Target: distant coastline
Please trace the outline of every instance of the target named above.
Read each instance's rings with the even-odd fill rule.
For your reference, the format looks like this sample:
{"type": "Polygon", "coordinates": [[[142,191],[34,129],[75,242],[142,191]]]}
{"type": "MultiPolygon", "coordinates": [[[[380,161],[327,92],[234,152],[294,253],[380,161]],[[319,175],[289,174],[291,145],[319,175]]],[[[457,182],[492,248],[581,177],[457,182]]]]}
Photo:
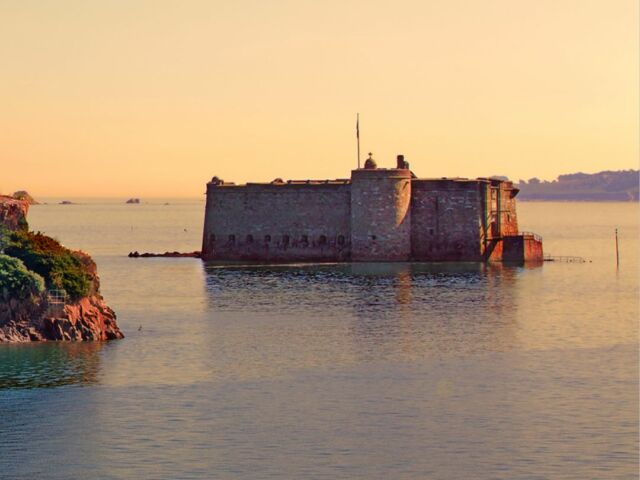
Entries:
{"type": "Polygon", "coordinates": [[[518,200],[527,201],[639,201],[640,170],[623,170],[621,171],[604,171],[592,174],[576,173],[561,175],[554,181],[542,181],[536,178],[521,180],[513,184],[520,190],[518,200]]]}

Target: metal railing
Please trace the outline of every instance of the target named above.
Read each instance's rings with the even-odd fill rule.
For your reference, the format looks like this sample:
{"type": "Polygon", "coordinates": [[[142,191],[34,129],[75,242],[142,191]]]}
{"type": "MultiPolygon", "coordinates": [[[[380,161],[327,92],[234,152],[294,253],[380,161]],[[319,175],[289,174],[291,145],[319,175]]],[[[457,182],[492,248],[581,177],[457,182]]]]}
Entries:
{"type": "Polygon", "coordinates": [[[47,291],[47,315],[51,316],[55,315],[59,315],[63,313],[65,304],[66,304],[68,297],[67,292],[63,289],[52,289],[47,291]]]}
{"type": "Polygon", "coordinates": [[[543,240],[542,236],[539,235],[532,232],[524,231],[522,231],[517,233],[511,234],[507,234],[503,235],[506,237],[511,236],[516,236],[531,237],[535,240],[539,242],[542,242],[543,240]]]}
{"type": "Polygon", "coordinates": [[[529,236],[534,238],[534,240],[541,242],[542,242],[543,238],[539,235],[532,232],[524,231],[523,232],[519,232],[519,235],[524,236],[529,236]]]}

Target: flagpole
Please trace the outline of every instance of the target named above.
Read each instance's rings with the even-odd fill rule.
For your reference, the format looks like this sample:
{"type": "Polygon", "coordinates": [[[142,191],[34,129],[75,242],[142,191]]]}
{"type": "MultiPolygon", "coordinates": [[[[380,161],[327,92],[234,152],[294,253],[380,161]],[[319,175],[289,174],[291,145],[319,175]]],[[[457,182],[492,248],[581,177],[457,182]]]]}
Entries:
{"type": "Polygon", "coordinates": [[[360,168],[360,142],[359,121],[359,113],[357,113],[356,131],[357,141],[357,164],[359,170],[360,168]]]}

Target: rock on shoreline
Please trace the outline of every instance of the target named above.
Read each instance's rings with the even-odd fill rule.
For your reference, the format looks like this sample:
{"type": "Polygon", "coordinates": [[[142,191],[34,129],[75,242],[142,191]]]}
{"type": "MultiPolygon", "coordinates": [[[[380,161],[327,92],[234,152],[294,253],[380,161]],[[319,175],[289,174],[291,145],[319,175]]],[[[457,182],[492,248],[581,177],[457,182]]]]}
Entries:
{"type": "Polygon", "coordinates": [[[29,208],[29,203],[23,200],[19,200],[9,196],[0,195],[0,225],[12,231],[29,228],[26,219],[29,208]]]}
{"type": "Polygon", "coordinates": [[[4,266],[0,272],[0,342],[65,341],[100,341],[124,338],[123,334],[118,327],[114,311],[107,306],[99,292],[100,283],[95,262],[84,252],[67,250],[55,240],[38,233],[28,232],[26,217],[29,203],[0,195],[0,258],[4,266]],[[59,276],[69,276],[68,280],[82,281],[84,286],[73,295],[54,298],[51,289],[59,289],[59,276]],[[66,267],[56,270],[46,270],[46,265],[57,262],[66,267]],[[28,268],[34,256],[41,260],[32,267],[28,268]]]}
{"type": "Polygon", "coordinates": [[[128,257],[131,258],[152,258],[156,257],[171,258],[201,258],[201,251],[185,252],[178,252],[178,251],[159,253],[147,253],[149,252],[141,253],[137,252],[139,251],[129,252],[128,257]]]}
{"type": "MultiPolygon", "coordinates": [[[[45,306],[38,315],[31,311],[24,315],[19,314],[0,326],[0,342],[21,343],[35,341],[101,341],[124,338],[124,336],[117,326],[115,313],[105,303],[100,294],[83,298],[75,303],[65,304],[58,313],[52,314],[48,312],[49,308],[45,306]]],[[[19,312],[21,307],[14,302],[13,307],[19,312]]]]}
{"type": "Polygon", "coordinates": [[[39,204],[27,191],[21,190],[13,193],[13,198],[17,200],[22,200],[26,201],[29,205],[37,205],[39,204]]]}

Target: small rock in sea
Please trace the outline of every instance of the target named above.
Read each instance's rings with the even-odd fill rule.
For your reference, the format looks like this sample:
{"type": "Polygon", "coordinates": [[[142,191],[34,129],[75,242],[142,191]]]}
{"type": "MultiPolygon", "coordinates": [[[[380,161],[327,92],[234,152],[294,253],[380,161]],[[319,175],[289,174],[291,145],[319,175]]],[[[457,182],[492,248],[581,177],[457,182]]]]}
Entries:
{"type": "Polygon", "coordinates": [[[73,203],[73,202],[65,200],[64,200],[59,203],[61,205],[72,205],[73,203]]]}
{"type": "Polygon", "coordinates": [[[131,198],[126,201],[127,204],[140,204],[140,199],[138,198],[131,198]]]}
{"type": "Polygon", "coordinates": [[[178,258],[183,258],[187,257],[194,258],[201,258],[201,251],[186,252],[182,253],[183,252],[174,251],[170,252],[166,251],[163,253],[152,253],[148,252],[140,253],[137,251],[128,253],[128,257],[133,258],[150,258],[155,257],[178,258]]]}

